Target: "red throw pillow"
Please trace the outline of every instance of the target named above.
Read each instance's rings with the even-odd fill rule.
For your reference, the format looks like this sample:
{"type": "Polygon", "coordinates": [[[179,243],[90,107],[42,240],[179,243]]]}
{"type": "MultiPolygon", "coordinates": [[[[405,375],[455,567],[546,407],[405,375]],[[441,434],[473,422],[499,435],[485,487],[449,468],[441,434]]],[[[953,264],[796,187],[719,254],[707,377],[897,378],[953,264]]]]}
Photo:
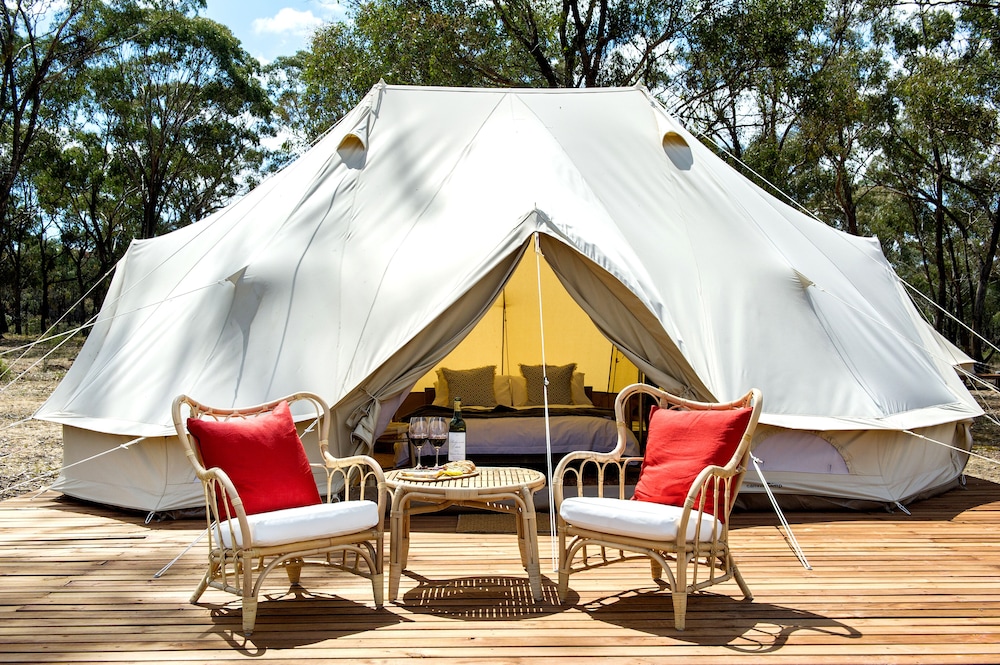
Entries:
{"type": "MultiPolygon", "coordinates": [[[[318,504],[321,500],[307,457],[297,433],[287,402],[281,402],[270,413],[243,419],[219,421],[188,418],[188,430],[196,440],[206,468],[219,467],[228,474],[243,502],[247,515],[283,509],[318,504]]],[[[224,507],[220,505],[220,518],[225,516],[224,507]]]]}
{"type": "MultiPolygon", "coordinates": [[[[749,422],[752,410],[748,408],[719,411],[678,411],[652,406],[645,455],[633,499],[682,507],[693,481],[706,466],[713,465],[723,466],[728,463],[737,448],[749,422]]],[[[712,512],[714,507],[706,500],[705,512],[712,512]]]]}

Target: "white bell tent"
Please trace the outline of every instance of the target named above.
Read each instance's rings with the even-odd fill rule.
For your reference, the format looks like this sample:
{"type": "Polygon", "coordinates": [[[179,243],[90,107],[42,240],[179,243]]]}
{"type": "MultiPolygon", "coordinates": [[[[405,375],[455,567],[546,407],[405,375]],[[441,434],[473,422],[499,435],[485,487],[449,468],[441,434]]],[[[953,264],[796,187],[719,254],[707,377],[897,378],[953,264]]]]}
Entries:
{"type": "MultiPolygon", "coordinates": [[[[765,396],[756,449],[775,491],[850,501],[904,502],[948,486],[960,476],[969,444],[968,423],[981,412],[952,367],[953,357],[920,317],[874,240],[848,236],[785,205],[737,173],[692,136],[643,89],[541,90],[450,89],[389,86],[381,83],[312,149],[247,195],[202,221],[156,239],[135,242],[119,264],[99,318],[73,367],[35,417],[63,424],[66,468],[55,487],[70,495],[129,508],[168,510],[201,504],[201,491],[173,438],[169,404],[179,392],[218,406],[254,404],[300,390],[317,391],[334,406],[333,449],[343,454],[368,449],[402,398],[461,344],[482,318],[509,315],[527,302],[504,302],[504,287],[535,240],[560,285],[599,331],[599,359],[574,346],[574,332],[546,327],[547,362],[564,359],[585,365],[589,384],[616,389],[610,343],[650,382],[696,398],[730,400],[757,386],[765,396]]],[[[513,336],[539,344],[534,324],[506,328],[505,364],[538,361],[514,347],[513,336]]],[[[761,491],[750,472],[745,492],[761,491]]]]}

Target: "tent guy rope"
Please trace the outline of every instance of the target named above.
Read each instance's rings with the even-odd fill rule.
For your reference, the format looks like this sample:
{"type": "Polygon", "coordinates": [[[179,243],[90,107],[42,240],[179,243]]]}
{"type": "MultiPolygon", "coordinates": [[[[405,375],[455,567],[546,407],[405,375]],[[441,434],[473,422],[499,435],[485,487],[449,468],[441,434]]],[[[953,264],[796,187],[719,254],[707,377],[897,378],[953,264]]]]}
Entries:
{"type": "MultiPolygon", "coordinates": [[[[91,456],[63,466],[19,483],[3,488],[2,492],[6,493],[24,485],[33,484],[41,479],[63,471],[97,459],[119,450],[126,450],[135,444],[147,439],[149,437],[139,437],[91,456]]],[[[44,492],[50,489],[51,485],[40,488],[31,498],[35,498],[44,492]]]]}
{"type": "Polygon", "coordinates": [[[812,570],[812,566],[809,563],[793,532],[778,503],[776,498],[772,492],[760,466],[760,459],[755,456],[751,453],[750,457],[753,466],[757,474],[774,510],[778,517],[780,522],[784,528],[786,539],[798,559],[806,570],[812,570]]]}

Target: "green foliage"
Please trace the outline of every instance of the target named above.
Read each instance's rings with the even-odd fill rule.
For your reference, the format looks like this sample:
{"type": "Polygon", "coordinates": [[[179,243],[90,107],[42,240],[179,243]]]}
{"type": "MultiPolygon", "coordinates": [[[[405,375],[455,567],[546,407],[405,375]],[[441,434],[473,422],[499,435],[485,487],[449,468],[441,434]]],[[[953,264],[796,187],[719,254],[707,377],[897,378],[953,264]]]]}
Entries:
{"type": "Polygon", "coordinates": [[[495,0],[489,3],[470,0],[373,0],[355,5],[349,22],[327,25],[315,34],[309,51],[288,62],[285,89],[301,90],[303,103],[297,110],[296,130],[313,137],[350,109],[380,78],[391,84],[510,87],[626,86],[642,83],[652,88],[667,86],[675,60],[676,44],[683,36],[680,29],[694,19],[695,7],[682,0],[586,2],[568,0],[560,5],[524,0],[495,0]]]}
{"type": "Polygon", "coordinates": [[[947,318],[944,312],[950,312],[987,337],[996,340],[996,329],[992,327],[995,280],[993,274],[1000,237],[1000,203],[997,186],[1000,181],[1000,153],[998,147],[997,72],[989,38],[975,25],[968,25],[951,12],[929,9],[897,18],[889,30],[900,65],[885,86],[896,111],[888,122],[868,177],[895,195],[908,211],[908,241],[914,245],[915,266],[923,275],[922,283],[940,307],[934,314],[935,325],[981,359],[985,351],[983,344],[947,318]]]}
{"type": "Polygon", "coordinates": [[[150,10],[143,18],[143,28],[131,42],[104,54],[88,72],[86,90],[77,115],[84,120],[77,132],[94,132],[105,140],[112,159],[109,175],[121,181],[107,183],[121,197],[133,190],[140,216],[137,236],[147,238],[202,218],[241,190],[240,173],[258,168],[264,156],[257,147],[272,105],[257,77],[260,68],[227,28],[204,18],[192,17],[173,11],[150,10]]]}
{"type": "Polygon", "coordinates": [[[5,9],[20,6],[20,22],[7,21],[8,32],[20,55],[5,52],[20,78],[4,79],[4,99],[14,99],[33,84],[42,93],[16,115],[6,105],[0,115],[0,134],[14,145],[0,155],[18,154],[16,167],[3,172],[12,178],[0,200],[2,239],[0,305],[9,312],[16,332],[24,331],[31,316],[44,326],[96,284],[75,315],[81,321],[100,305],[108,274],[134,237],[149,237],[199,220],[254,183],[266,155],[259,142],[274,131],[268,123],[272,103],[259,79],[260,67],[227,28],[196,15],[205,6],[202,0],[139,2],[72,1],[58,4],[22,2],[5,4],[5,9]],[[47,54],[53,57],[31,59],[32,54],[47,54]]]}

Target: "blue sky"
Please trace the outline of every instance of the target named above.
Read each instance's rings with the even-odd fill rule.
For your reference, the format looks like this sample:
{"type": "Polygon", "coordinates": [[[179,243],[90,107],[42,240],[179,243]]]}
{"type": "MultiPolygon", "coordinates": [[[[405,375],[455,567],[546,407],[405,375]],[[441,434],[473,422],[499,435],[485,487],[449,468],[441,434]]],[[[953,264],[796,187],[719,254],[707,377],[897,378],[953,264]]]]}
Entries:
{"type": "Polygon", "coordinates": [[[343,19],[345,15],[345,5],[337,0],[208,0],[205,16],[229,27],[248,52],[263,62],[269,62],[282,55],[290,55],[307,46],[310,34],[322,24],[343,19]]]}

